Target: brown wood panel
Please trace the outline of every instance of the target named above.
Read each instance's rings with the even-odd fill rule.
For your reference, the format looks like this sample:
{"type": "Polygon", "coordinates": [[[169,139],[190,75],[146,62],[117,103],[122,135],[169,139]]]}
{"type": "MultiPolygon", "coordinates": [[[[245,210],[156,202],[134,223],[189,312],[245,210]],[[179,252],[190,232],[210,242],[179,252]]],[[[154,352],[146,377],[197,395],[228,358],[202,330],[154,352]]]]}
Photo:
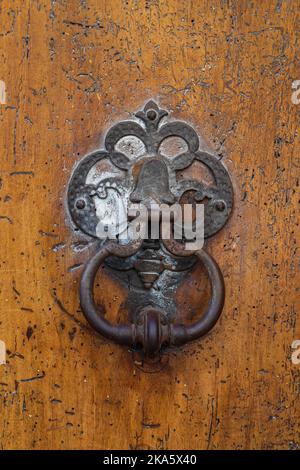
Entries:
{"type": "MultiPolygon", "coordinates": [[[[115,448],[178,449],[294,449],[300,447],[299,408],[300,366],[291,364],[291,341],[300,338],[299,309],[299,109],[291,100],[292,80],[300,79],[299,56],[299,2],[294,0],[230,1],[180,0],[70,0],[44,1],[40,0],[4,1],[0,5],[0,79],[6,84],[6,100],[0,106],[1,160],[0,218],[1,254],[0,339],[6,343],[7,363],[0,366],[0,444],[3,449],[115,448]],[[235,190],[235,210],[228,225],[208,243],[208,249],[218,261],[224,273],[227,291],[225,308],[220,322],[205,339],[167,355],[158,367],[140,367],[126,350],[111,344],[95,334],[87,324],[79,308],[78,285],[82,267],[93,251],[84,238],[71,231],[65,208],[66,185],[75,162],[87,152],[100,146],[106,129],[114,122],[137,110],[150,98],[155,98],[177,118],[190,121],[202,136],[203,142],[223,159],[233,178],[235,190]]],[[[112,316],[118,316],[126,292],[103,275],[97,294],[112,316]]],[[[188,284],[193,301],[198,301],[192,285],[188,284]]],[[[178,294],[183,303],[188,287],[178,294]]]]}

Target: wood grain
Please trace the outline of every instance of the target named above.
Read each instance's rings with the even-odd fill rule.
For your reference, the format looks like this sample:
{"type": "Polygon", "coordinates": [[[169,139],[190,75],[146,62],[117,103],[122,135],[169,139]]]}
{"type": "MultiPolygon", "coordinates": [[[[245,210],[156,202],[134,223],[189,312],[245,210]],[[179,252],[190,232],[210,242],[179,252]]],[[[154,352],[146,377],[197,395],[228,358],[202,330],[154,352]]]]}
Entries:
{"type": "MultiPolygon", "coordinates": [[[[299,2],[294,0],[228,1],[180,0],[77,0],[48,2],[39,0],[3,0],[0,6],[0,28],[1,79],[6,85],[6,103],[0,105],[1,159],[0,219],[1,253],[0,339],[6,343],[7,363],[0,366],[0,444],[2,449],[188,449],[300,449],[300,367],[290,361],[292,340],[300,339],[299,210],[299,106],[292,104],[292,80],[300,79],[299,56],[299,2]],[[225,276],[227,293],[225,309],[218,325],[205,339],[169,354],[155,367],[140,366],[125,349],[111,344],[95,334],[86,323],[79,307],[78,286],[82,267],[94,250],[87,240],[72,231],[65,207],[66,186],[75,163],[87,152],[101,146],[105,132],[113,122],[130,116],[150,98],[155,98],[176,117],[191,122],[202,137],[202,147],[207,146],[222,158],[232,177],[235,189],[235,208],[229,224],[209,242],[209,250],[219,262],[225,276]]],[[[97,293],[112,316],[117,316],[126,293],[104,275],[97,293]]],[[[187,289],[179,293],[179,301],[184,302],[187,289]]],[[[197,302],[191,283],[189,295],[197,302]]]]}

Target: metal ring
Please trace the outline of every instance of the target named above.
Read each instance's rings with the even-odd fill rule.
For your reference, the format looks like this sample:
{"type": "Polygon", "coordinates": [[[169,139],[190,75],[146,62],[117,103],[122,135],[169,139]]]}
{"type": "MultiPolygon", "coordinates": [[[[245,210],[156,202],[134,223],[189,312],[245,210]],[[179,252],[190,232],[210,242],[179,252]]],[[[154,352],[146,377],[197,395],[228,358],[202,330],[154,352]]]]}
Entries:
{"type": "Polygon", "coordinates": [[[225,288],[223,276],[218,265],[212,256],[202,249],[202,250],[196,252],[195,254],[203,264],[208,274],[211,286],[212,292],[211,298],[207,309],[202,316],[200,320],[193,324],[189,325],[181,325],[177,324],[171,325],[170,342],[174,345],[178,346],[197,339],[211,330],[218,320],[221,314],[224,305],[225,293],[225,288]]]}
{"type": "Polygon", "coordinates": [[[135,324],[123,324],[113,325],[99,314],[99,313],[94,300],[93,289],[95,277],[100,266],[107,256],[114,254],[121,257],[125,257],[130,256],[137,252],[141,245],[142,240],[139,240],[131,245],[118,245],[112,242],[104,244],[102,248],[89,260],[83,272],[80,284],[80,302],[83,313],[92,327],[99,333],[108,339],[112,340],[120,344],[127,345],[133,345],[135,341],[135,324]]]}
{"type": "MultiPolygon", "coordinates": [[[[119,245],[111,242],[104,245],[91,259],[87,264],[82,276],[80,287],[80,301],[82,310],[91,326],[99,333],[105,337],[119,344],[130,346],[134,346],[139,339],[142,342],[144,351],[150,353],[157,352],[162,344],[167,344],[179,346],[196,339],[207,333],[216,323],[223,309],[225,294],[224,280],[221,272],[216,262],[208,253],[203,250],[198,251],[195,253],[206,269],[209,277],[212,290],[212,295],[207,309],[199,321],[191,325],[172,324],[164,325],[161,324],[162,315],[159,309],[151,308],[151,312],[147,312],[144,323],[142,327],[134,324],[123,324],[113,325],[99,314],[94,300],[93,287],[96,274],[100,266],[107,256],[114,254],[118,256],[125,257],[130,256],[137,252],[141,245],[142,241],[140,240],[133,244],[125,246],[119,245]]],[[[145,308],[145,312],[149,309],[145,308]]]]}

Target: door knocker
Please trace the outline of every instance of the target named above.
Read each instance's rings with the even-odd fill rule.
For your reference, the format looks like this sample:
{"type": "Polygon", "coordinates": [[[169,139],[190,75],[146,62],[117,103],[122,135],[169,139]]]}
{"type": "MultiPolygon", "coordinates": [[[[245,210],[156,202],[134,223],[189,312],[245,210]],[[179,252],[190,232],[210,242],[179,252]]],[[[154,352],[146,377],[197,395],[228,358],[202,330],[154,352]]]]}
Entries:
{"type": "Polygon", "coordinates": [[[150,223],[148,216],[138,223],[139,238],[127,234],[130,221],[126,212],[128,204],[143,205],[147,208],[157,207],[156,218],[161,223],[161,207],[166,208],[181,204],[187,194],[192,204],[203,204],[204,210],[203,234],[205,239],[213,235],[222,228],[228,219],[233,205],[233,189],[227,170],[219,159],[212,154],[199,150],[199,138],[194,129],[186,123],[179,121],[164,122],[169,113],[160,109],[154,101],[149,101],[142,111],[137,112],[134,119],[117,123],[106,134],[103,150],[98,150],[84,157],[75,168],[68,187],[68,206],[71,218],[76,227],[89,236],[99,240],[95,253],[87,263],[80,282],[80,301],[82,310],[89,323],[99,333],[110,340],[142,351],[148,356],[153,357],[167,347],[181,345],[199,338],[212,329],[222,312],[225,294],[223,276],[215,260],[202,248],[194,251],[186,250],[183,240],[177,240],[174,234],[174,219],[169,238],[153,237],[152,230],[144,236],[144,230],[150,223]],[[198,261],[204,265],[210,281],[211,295],[209,305],[199,320],[192,324],[186,325],[176,321],[176,303],[173,295],[185,276],[198,261]],[[111,273],[124,283],[130,282],[127,301],[129,320],[126,324],[111,324],[101,313],[94,300],[93,286],[96,274],[103,262],[111,273]],[[195,162],[199,162],[207,168],[212,176],[212,184],[192,178],[179,178],[179,173],[191,166],[195,162]],[[171,138],[172,156],[163,148],[171,138]]]}

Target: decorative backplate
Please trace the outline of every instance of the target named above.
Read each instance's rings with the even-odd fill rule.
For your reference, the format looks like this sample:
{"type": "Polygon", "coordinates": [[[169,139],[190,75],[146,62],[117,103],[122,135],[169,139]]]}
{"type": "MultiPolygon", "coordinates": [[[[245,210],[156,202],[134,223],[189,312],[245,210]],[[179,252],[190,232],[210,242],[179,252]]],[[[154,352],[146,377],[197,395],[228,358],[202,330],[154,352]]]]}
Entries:
{"type": "MultiPolygon", "coordinates": [[[[76,167],[69,184],[68,193],[68,205],[70,214],[75,225],[85,234],[101,239],[99,232],[99,223],[110,225],[115,231],[117,237],[128,221],[125,215],[125,202],[142,203],[147,206],[153,203],[171,205],[177,202],[181,203],[188,195],[188,203],[205,203],[204,216],[204,238],[210,237],[223,227],[231,213],[233,202],[233,194],[231,182],[227,171],[219,159],[212,154],[199,150],[199,137],[191,126],[184,122],[173,120],[163,123],[167,120],[168,112],[159,108],[155,102],[149,101],[142,110],[135,114],[136,120],[122,121],[110,128],[106,135],[103,150],[98,150],[84,157],[76,167]],[[211,182],[182,176],[196,161],[210,174],[211,182]],[[114,217],[116,210],[120,213],[124,205],[124,224],[115,224],[114,217]],[[108,168],[97,173],[96,167],[105,161],[108,168]],[[165,151],[166,143],[171,140],[172,156],[165,151]]],[[[182,257],[173,256],[159,240],[145,240],[138,252],[127,258],[110,256],[105,259],[105,264],[120,281],[131,286],[127,301],[132,321],[136,320],[136,312],[150,305],[162,308],[169,319],[176,315],[176,302],[174,298],[174,292],[186,274],[196,262],[196,256],[182,257]]]]}
{"type": "Polygon", "coordinates": [[[76,226],[89,235],[97,238],[97,226],[100,219],[117,205],[122,205],[122,201],[142,202],[145,204],[153,202],[171,204],[175,202],[180,202],[186,193],[192,194],[192,199],[198,203],[205,202],[205,209],[204,230],[205,238],[210,237],[223,227],[231,213],[233,202],[233,194],[231,182],[227,170],[218,158],[211,154],[199,150],[199,139],[197,134],[191,126],[181,121],[173,121],[163,124],[162,122],[168,114],[165,110],[160,109],[155,102],[149,101],[143,109],[135,114],[140,122],[132,121],[122,121],[112,127],[107,133],[105,140],[105,149],[97,151],[86,156],[77,166],[70,181],[68,193],[68,204],[71,216],[76,226]],[[213,179],[213,184],[209,185],[191,178],[179,179],[178,172],[189,168],[196,160],[207,167],[213,179]],[[107,158],[116,168],[123,171],[123,176],[117,176],[111,173],[94,183],[88,181],[88,176],[93,167],[99,162],[107,158]],[[166,139],[175,137],[181,138],[186,145],[185,149],[172,158],[163,154],[161,150],[166,139]],[[134,149],[130,157],[130,149],[134,149]]]}

